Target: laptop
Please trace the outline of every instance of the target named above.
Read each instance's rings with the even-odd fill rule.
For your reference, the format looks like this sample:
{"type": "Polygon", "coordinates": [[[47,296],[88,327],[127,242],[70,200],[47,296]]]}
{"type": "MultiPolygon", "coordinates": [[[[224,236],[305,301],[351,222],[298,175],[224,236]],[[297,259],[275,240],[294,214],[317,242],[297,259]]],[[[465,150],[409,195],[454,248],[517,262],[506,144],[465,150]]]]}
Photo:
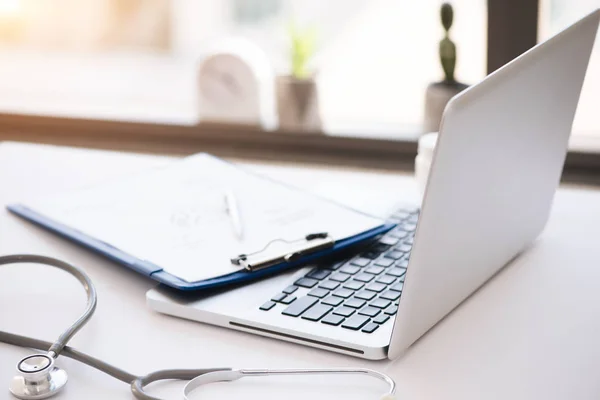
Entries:
{"type": "Polygon", "coordinates": [[[531,244],[545,227],[560,178],[572,125],[600,17],[599,9],[559,34],[535,47],[452,99],[446,107],[421,208],[405,206],[389,216],[398,226],[351,257],[310,266],[249,285],[207,295],[182,294],[160,286],[147,292],[147,302],[152,309],[170,315],[368,359],[396,358],[458,305],[531,244]]]}

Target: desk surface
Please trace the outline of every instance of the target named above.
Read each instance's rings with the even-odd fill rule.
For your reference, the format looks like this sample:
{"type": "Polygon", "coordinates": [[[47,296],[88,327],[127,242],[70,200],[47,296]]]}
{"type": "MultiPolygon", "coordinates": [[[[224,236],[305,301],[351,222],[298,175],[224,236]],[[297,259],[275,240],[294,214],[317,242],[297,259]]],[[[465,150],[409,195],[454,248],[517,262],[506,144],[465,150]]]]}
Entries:
{"type": "MultiPolygon", "coordinates": [[[[385,371],[397,380],[400,399],[597,399],[600,394],[600,248],[600,191],[587,188],[564,187],[559,190],[548,227],[532,248],[500,273],[413,346],[403,358],[393,361],[370,362],[301,346],[160,315],[146,308],[144,295],[154,282],[56,237],[0,210],[0,254],[37,253],[62,258],[82,266],[94,280],[100,298],[95,318],[71,341],[72,346],[138,375],[162,368],[196,368],[209,366],[284,367],[362,366],[385,371]]],[[[170,161],[166,158],[8,143],[0,144],[0,203],[88,185],[170,161]]],[[[84,294],[76,282],[65,273],[38,266],[18,267],[10,266],[0,269],[0,329],[53,341],[84,307],[84,294]]],[[[360,206],[367,203],[370,210],[381,210],[405,196],[414,200],[415,187],[411,178],[401,174],[261,164],[251,164],[251,168],[360,206]]],[[[289,399],[378,399],[383,388],[379,382],[365,379],[343,379],[270,378],[207,386],[203,398],[279,399],[285,396],[289,399]]],[[[127,385],[69,359],[60,358],[60,364],[70,373],[70,383],[58,399],[132,399],[127,385]]],[[[31,350],[0,344],[0,399],[10,398],[7,387],[17,361],[31,350]]],[[[173,382],[152,386],[152,394],[178,399],[181,383],[173,382]]]]}

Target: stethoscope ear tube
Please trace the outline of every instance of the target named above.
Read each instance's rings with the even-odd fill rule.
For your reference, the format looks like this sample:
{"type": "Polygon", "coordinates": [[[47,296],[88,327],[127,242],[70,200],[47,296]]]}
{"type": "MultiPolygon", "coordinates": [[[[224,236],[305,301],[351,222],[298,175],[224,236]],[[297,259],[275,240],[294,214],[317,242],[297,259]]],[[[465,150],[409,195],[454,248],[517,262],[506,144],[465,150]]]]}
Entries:
{"type": "Polygon", "coordinates": [[[140,400],[163,400],[146,394],[145,387],[150,384],[162,380],[192,380],[197,377],[215,373],[231,371],[229,368],[209,368],[205,369],[176,369],[156,371],[141,377],[138,377],[131,382],[131,390],[135,397],[140,400]]]}
{"type": "Polygon", "coordinates": [[[360,368],[326,368],[324,369],[254,369],[222,370],[205,373],[197,376],[188,382],[184,388],[184,400],[190,400],[189,396],[201,386],[206,384],[218,382],[231,382],[246,377],[250,377],[282,375],[318,375],[322,374],[327,375],[331,374],[342,375],[348,374],[357,375],[365,375],[376,378],[385,382],[389,385],[388,391],[383,395],[382,400],[391,400],[395,398],[396,385],[394,380],[390,377],[386,375],[370,369],[360,368]]]}
{"type": "Polygon", "coordinates": [[[68,273],[77,279],[86,291],[87,299],[87,303],[86,308],[80,317],[60,335],[57,341],[50,346],[48,352],[53,354],[54,358],[58,357],[63,349],[71,338],[84,326],[94,313],[97,303],[97,296],[95,288],[89,276],[82,270],[66,262],[53,258],[39,255],[27,254],[18,254],[14,255],[0,256],[0,265],[23,263],[35,263],[54,267],[62,270],[68,273]]]}

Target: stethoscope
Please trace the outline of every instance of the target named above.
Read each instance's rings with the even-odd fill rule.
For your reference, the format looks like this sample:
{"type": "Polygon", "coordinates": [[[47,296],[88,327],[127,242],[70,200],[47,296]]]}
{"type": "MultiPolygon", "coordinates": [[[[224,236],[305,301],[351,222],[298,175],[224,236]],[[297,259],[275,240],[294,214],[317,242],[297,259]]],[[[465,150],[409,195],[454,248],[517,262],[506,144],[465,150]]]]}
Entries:
{"type": "Polygon", "coordinates": [[[388,392],[383,395],[382,400],[390,400],[394,398],[396,384],[392,378],[374,370],[358,368],[296,369],[240,369],[236,370],[229,368],[183,369],[160,370],[141,376],[134,375],[93,357],[67,346],[68,341],[85,325],[95,311],[97,300],[95,287],[86,273],[71,264],[49,257],[34,255],[11,255],[0,257],[0,265],[19,263],[37,263],[55,267],[63,270],[77,278],[87,292],[87,307],[81,316],[53,343],[6,332],[0,331],[0,342],[28,348],[43,349],[48,348],[47,353],[27,356],[17,363],[18,375],[13,378],[9,389],[14,396],[21,399],[43,399],[57,394],[67,384],[67,375],[65,371],[54,364],[60,354],[88,365],[130,385],[133,395],[139,400],[162,400],[145,393],[145,387],[154,382],[162,380],[189,380],[183,390],[183,398],[187,400],[196,389],[203,385],[216,382],[230,382],[246,377],[253,377],[275,375],[353,374],[366,375],[386,382],[389,387],[388,392]]]}

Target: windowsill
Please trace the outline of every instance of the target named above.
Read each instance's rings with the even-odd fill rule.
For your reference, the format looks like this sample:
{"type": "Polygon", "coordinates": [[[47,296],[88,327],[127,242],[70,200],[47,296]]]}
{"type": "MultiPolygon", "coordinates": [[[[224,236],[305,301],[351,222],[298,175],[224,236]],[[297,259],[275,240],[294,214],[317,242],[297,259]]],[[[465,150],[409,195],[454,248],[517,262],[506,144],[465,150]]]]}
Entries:
{"type": "MultiPolygon", "coordinates": [[[[220,155],[256,159],[271,159],[394,169],[412,169],[417,147],[418,128],[396,124],[374,124],[363,121],[335,121],[324,119],[323,132],[312,134],[264,130],[258,127],[219,123],[198,122],[195,87],[195,60],[157,54],[135,54],[49,55],[0,49],[0,53],[7,62],[0,63],[0,140],[13,140],[158,153],[183,154],[206,151],[220,155]]],[[[577,134],[572,136],[564,174],[586,175],[585,180],[600,180],[600,134],[577,134]]]]}
{"type": "Polygon", "coordinates": [[[402,138],[385,136],[385,132],[378,135],[358,131],[350,135],[331,133],[302,133],[276,130],[266,131],[258,127],[230,124],[207,123],[183,124],[131,121],[114,121],[103,119],[76,118],[0,113],[0,140],[24,141],[153,153],[186,155],[198,152],[209,152],[222,156],[252,159],[360,166],[387,169],[411,169],[416,151],[416,136],[402,138]]]}
{"type": "MultiPolygon", "coordinates": [[[[52,52],[46,53],[0,48],[0,56],[4,61],[0,65],[0,113],[129,122],[153,123],[166,125],[195,126],[199,121],[196,86],[196,60],[189,57],[168,55],[160,52],[135,53],[119,52],[79,54],[52,52]]],[[[332,136],[363,137],[382,139],[414,140],[418,135],[419,126],[396,123],[376,123],[350,115],[342,117],[322,114],[324,134],[332,136]]],[[[261,126],[266,127],[274,126],[274,110],[267,111],[261,126]]],[[[327,104],[322,108],[331,110],[336,116],[343,112],[331,104],[327,104]]]]}

